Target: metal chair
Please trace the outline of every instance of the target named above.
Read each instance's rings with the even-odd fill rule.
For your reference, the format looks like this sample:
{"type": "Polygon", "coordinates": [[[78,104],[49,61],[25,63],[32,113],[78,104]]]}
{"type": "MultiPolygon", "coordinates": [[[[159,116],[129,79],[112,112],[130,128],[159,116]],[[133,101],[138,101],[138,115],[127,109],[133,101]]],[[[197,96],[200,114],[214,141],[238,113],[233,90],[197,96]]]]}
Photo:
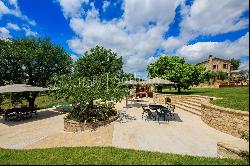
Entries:
{"type": "MultiPolygon", "coordinates": [[[[162,107],[160,110],[162,111],[159,113],[159,115],[164,117],[164,121],[166,121],[166,115],[167,117],[170,116],[170,109],[166,107],[162,107]]],[[[168,121],[170,120],[168,119],[167,119],[168,121]]],[[[159,121],[159,120],[158,119],[158,121],[159,121]]]]}
{"type": "Polygon", "coordinates": [[[174,112],[175,106],[176,105],[172,105],[171,103],[170,107],[169,111],[170,109],[170,113],[171,119],[173,117],[175,119],[173,112],[174,112]]]}
{"type": "Polygon", "coordinates": [[[6,110],[5,115],[4,113],[3,118],[7,121],[9,121],[7,122],[14,120],[12,121],[16,121],[18,117],[18,115],[16,111],[12,109],[8,110],[6,110]]]}
{"type": "MultiPolygon", "coordinates": [[[[156,121],[156,118],[153,114],[151,110],[149,108],[145,108],[148,106],[143,106],[141,103],[142,110],[143,109],[142,118],[143,120],[144,116],[145,112],[147,115],[147,120],[149,116],[150,119],[154,118],[156,121]]],[[[145,118],[145,120],[146,120],[146,119],[145,118]]]]}

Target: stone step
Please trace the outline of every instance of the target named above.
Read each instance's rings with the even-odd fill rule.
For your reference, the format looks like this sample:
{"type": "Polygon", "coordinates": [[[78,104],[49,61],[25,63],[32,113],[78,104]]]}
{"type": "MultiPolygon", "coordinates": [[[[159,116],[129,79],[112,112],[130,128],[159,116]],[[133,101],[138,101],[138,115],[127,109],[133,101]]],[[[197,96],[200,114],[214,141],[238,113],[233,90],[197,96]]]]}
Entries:
{"type": "Polygon", "coordinates": [[[190,100],[185,100],[181,102],[187,104],[192,105],[197,107],[201,107],[201,102],[198,102],[190,100]]]}
{"type": "Polygon", "coordinates": [[[208,96],[192,96],[192,98],[200,100],[203,99],[209,100],[211,98],[208,96]]]}
{"type": "Polygon", "coordinates": [[[191,103],[201,104],[201,100],[199,100],[192,98],[190,98],[183,101],[193,102],[191,103]]]}
{"type": "Polygon", "coordinates": [[[201,112],[196,110],[191,109],[184,106],[183,105],[175,104],[176,107],[181,109],[185,111],[187,111],[194,114],[194,115],[201,116],[201,112]]]}
{"type": "Polygon", "coordinates": [[[188,108],[192,109],[196,111],[200,111],[199,112],[201,111],[201,106],[196,106],[188,104],[183,102],[180,102],[176,104],[181,105],[188,108]]]}

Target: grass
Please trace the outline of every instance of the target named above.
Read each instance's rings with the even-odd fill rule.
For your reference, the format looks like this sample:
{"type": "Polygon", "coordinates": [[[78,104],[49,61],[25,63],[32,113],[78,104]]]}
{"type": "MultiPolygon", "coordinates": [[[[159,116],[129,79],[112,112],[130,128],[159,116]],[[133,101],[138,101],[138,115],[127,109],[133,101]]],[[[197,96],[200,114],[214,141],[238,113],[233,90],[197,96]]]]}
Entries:
{"type": "MultiPolygon", "coordinates": [[[[233,88],[193,88],[190,90],[184,90],[180,93],[182,94],[189,95],[196,95],[211,96],[220,98],[224,98],[211,101],[211,103],[216,105],[224,107],[229,108],[235,109],[243,111],[249,111],[249,88],[247,87],[235,87],[233,88]]],[[[175,90],[163,90],[163,93],[170,94],[177,94],[177,91],[175,90]]]]}
{"type": "Polygon", "coordinates": [[[53,97],[46,95],[41,95],[43,96],[38,96],[36,99],[36,100],[35,104],[40,108],[49,108],[53,106],[60,105],[66,105],[70,104],[68,103],[63,99],[58,99],[58,100],[53,98],[53,97]]]}
{"type": "MultiPolygon", "coordinates": [[[[61,105],[66,105],[70,104],[68,103],[62,99],[56,99],[46,94],[42,94],[40,95],[36,98],[35,103],[36,104],[38,108],[42,109],[47,108],[51,108],[52,106],[61,105]]],[[[1,108],[5,109],[9,108],[9,100],[10,99],[6,98],[1,105],[1,108]]],[[[19,107],[23,104],[24,105],[28,105],[28,102],[26,100],[22,100],[22,102],[16,105],[15,106],[15,107],[19,107]]]]}
{"type": "Polygon", "coordinates": [[[102,164],[109,165],[122,165],[126,164],[133,165],[137,164],[152,165],[160,164],[191,165],[248,165],[249,161],[246,159],[231,159],[225,158],[223,159],[217,158],[199,157],[183,155],[171,154],[155,152],[150,152],[134,150],[114,148],[115,147],[75,147],[67,148],[63,147],[61,148],[38,149],[28,150],[20,150],[0,149],[0,164],[10,165],[17,164],[39,164],[43,165],[48,164],[85,164],[98,165],[102,164]]]}

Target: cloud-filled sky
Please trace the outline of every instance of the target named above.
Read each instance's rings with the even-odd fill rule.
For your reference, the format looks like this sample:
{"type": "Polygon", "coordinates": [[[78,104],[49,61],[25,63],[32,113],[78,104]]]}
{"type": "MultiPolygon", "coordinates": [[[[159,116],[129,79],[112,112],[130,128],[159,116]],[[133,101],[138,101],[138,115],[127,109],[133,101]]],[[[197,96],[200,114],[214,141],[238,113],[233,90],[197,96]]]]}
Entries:
{"type": "Polygon", "coordinates": [[[25,36],[50,37],[53,42],[57,44],[61,44],[69,53],[73,59],[77,59],[84,54],[84,52],[97,45],[101,45],[114,51],[123,57],[124,64],[123,67],[126,72],[136,73],[136,75],[145,78],[147,75],[146,66],[157,59],[162,54],[166,54],[177,55],[185,58],[190,63],[196,63],[205,60],[211,54],[217,57],[226,59],[237,58],[241,60],[241,68],[249,68],[249,1],[245,0],[137,0],[34,0],[0,0],[0,38],[11,38],[25,36]]]}

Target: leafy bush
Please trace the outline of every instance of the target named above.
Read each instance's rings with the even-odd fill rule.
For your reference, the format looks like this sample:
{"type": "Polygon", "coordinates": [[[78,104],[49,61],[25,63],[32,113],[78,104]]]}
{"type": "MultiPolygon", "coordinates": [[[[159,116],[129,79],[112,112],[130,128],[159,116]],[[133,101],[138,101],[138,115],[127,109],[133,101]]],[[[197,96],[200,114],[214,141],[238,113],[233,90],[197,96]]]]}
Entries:
{"type": "Polygon", "coordinates": [[[62,105],[55,108],[58,110],[58,111],[66,113],[66,112],[70,112],[72,110],[72,106],[68,105],[62,105]]]}
{"type": "Polygon", "coordinates": [[[241,138],[249,142],[249,134],[246,132],[241,132],[240,135],[241,133],[241,138]]]}
{"type": "Polygon", "coordinates": [[[225,72],[219,71],[217,73],[217,79],[220,80],[225,81],[223,80],[227,79],[227,74],[225,72]]]}
{"type": "Polygon", "coordinates": [[[73,106],[73,111],[68,114],[67,119],[76,120],[80,122],[85,122],[83,121],[90,122],[104,121],[107,120],[109,117],[114,116],[117,114],[117,113],[115,109],[113,109],[114,107],[112,103],[103,103],[105,104],[93,105],[93,108],[90,110],[88,110],[82,111],[80,104],[73,106]]]}

